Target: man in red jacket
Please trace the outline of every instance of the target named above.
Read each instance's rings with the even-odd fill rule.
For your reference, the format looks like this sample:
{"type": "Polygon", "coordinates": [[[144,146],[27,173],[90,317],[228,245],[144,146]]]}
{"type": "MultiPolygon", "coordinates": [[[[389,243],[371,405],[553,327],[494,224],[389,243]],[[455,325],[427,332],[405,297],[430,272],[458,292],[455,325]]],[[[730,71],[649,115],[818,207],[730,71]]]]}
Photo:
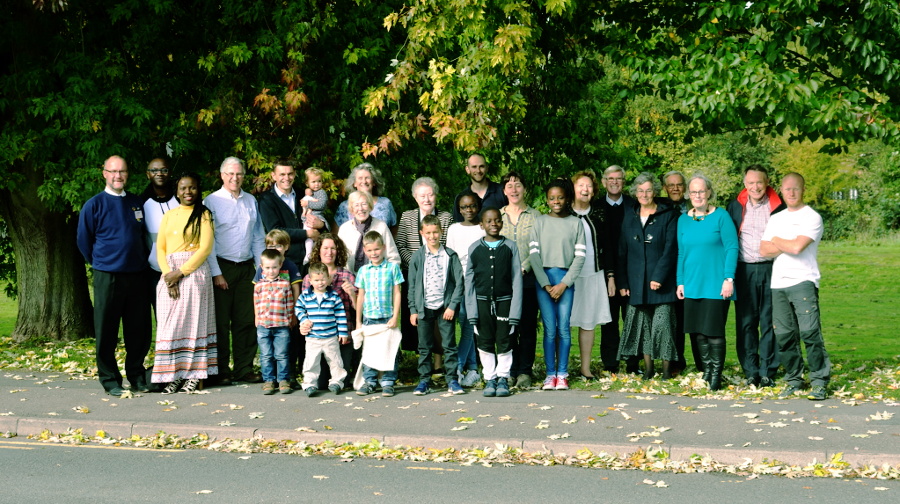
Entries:
{"type": "Polygon", "coordinates": [[[740,245],[739,260],[734,281],[737,297],[735,304],[736,314],[736,351],[748,384],[768,387],[774,384],[773,379],[780,363],[772,322],[772,294],[771,290],[772,260],[761,255],[760,244],[762,236],[771,215],[783,209],[784,205],[775,191],[770,186],[766,168],[760,165],[751,165],[744,170],[744,188],[727,207],[737,229],[740,245]]]}

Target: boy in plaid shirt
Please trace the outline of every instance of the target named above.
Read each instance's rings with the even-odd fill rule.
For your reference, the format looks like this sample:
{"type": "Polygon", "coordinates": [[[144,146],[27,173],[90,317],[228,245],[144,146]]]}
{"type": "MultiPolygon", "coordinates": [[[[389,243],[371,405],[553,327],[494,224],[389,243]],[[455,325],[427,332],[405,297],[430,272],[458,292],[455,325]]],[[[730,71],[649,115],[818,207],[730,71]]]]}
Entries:
{"type": "Polygon", "coordinates": [[[296,303],[295,310],[300,326],[300,331],[306,338],[306,354],[303,366],[303,382],[302,386],[308,397],[312,397],[318,390],[316,385],[319,377],[321,357],[323,354],[330,368],[331,378],[327,389],[337,395],[343,387],[343,381],[347,374],[341,357],[339,343],[344,344],[349,342],[346,313],[343,302],[331,285],[331,279],[326,264],[318,262],[310,265],[309,270],[310,287],[302,292],[296,303]]]}
{"type": "Polygon", "coordinates": [[[284,394],[292,391],[289,381],[288,353],[290,340],[289,327],[292,315],[293,295],[291,283],[280,275],[284,258],[278,250],[266,249],[261,254],[260,265],[263,277],[254,284],[254,310],[257,329],[257,338],[260,350],[260,362],[263,379],[263,394],[268,395],[276,393],[276,362],[277,368],[278,389],[284,394]]]}
{"type": "MultiPolygon", "coordinates": [[[[404,280],[398,264],[385,261],[385,246],[383,237],[376,231],[368,231],[363,238],[363,248],[370,262],[358,270],[356,279],[357,295],[357,327],[368,325],[386,324],[390,328],[398,327],[401,306],[400,285],[404,280]]],[[[385,371],[381,379],[382,393],[384,397],[394,396],[394,386],[398,373],[398,361],[395,357],[393,370],[385,371]]],[[[378,371],[363,364],[363,376],[366,382],[357,391],[358,395],[364,396],[374,392],[376,388],[378,371]]]]}

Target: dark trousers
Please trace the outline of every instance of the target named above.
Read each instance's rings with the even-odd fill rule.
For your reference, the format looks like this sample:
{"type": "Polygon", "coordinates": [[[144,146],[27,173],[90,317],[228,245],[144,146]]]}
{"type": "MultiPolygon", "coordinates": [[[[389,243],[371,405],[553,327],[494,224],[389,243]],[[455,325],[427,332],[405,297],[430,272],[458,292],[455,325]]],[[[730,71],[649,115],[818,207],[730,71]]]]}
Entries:
{"type": "Polygon", "coordinates": [[[771,288],[772,262],[750,263],[738,262],[735,280],[737,298],[735,302],[736,320],[736,346],[737,354],[746,378],[751,379],[758,377],[774,377],[780,364],[772,322],[772,293],[771,288]]]}
{"type": "Polygon", "coordinates": [[[419,315],[417,320],[418,342],[418,369],[421,380],[429,380],[434,371],[433,358],[434,331],[436,325],[440,333],[444,359],[444,372],[448,382],[457,378],[458,369],[457,348],[455,334],[455,318],[447,321],[442,317],[446,308],[442,307],[435,310],[425,308],[424,315],[419,315]]]}
{"type": "Polygon", "coordinates": [[[773,301],[773,323],[781,357],[785,370],[785,379],[790,385],[799,386],[803,383],[803,360],[800,348],[801,340],[805,347],[809,370],[809,379],[813,386],[826,386],[830,380],[831,365],[829,356],[825,349],[821,329],[818,298],[818,289],[813,282],[805,281],[797,285],[781,289],[772,289],[773,301]]]}
{"type": "Polygon", "coordinates": [[[122,386],[123,379],[116,361],[115,351],[118,343],[119,326],[121,321],[126,352],[125,365],[126,376],[132,385],[145,380],[144,362],[151,344],[150,298],[145,287],[146,279],[145,272],[129,273],[111,273],[94,270],[93,275],[95,336],[96,342],[96,359],[99,381],[106,391],[122,386]]]}
{"type": "MultiPolygon", "coordinates": [[[[535,286],[535,278],[532,272],[524,275],[523,282],[522,301],[522,307],[520,321],[512,342],[513,360],[511,371],[511,376],[516,377],[520,375],[531,375],[535,359],[537,336],[538,315],[539,311],[535,286]]],[[[480,339],[476,335],[476,345],[480,339]]]]}
{"type": "Polygon", "coordinates": [[[255,272],[253,261],[236,263],[219,258],[218,263],[229,288],[225,289],[214,288],[219,376],[240,378],[253,371],[253,362],[258,348],[256,334],[252,282],[255,272]],[[229,362],[233,357],[234,367],[229,369],[229,362]]]}
{"type": "Polygon", "coordinates": [[[477,345],[479,350],[487,353],[501,355],[509,352],[512,348],[512,339],[509,333],[510,327],[509,323],[510,301],[494,302],[483,300],[478,300],[478,317],[477,326],[478,330],[477,345]]]}

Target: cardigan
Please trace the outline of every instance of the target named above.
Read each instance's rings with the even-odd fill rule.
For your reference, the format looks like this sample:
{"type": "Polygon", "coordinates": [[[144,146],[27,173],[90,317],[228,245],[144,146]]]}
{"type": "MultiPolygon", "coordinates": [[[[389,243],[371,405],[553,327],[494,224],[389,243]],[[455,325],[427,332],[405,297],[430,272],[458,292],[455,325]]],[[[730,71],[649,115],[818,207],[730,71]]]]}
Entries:
{"type": "MultiPolygon", "coordinates": [[[[420,211],[417,207],[416,209],[404,211],[401,216],[396,235],[396,244],[399,251],[401,263],[401,269],[404,271],[408,270],[410,261],[414,252],[421,248],[423,243],[420,233],[421,228],[420,211]]],[[[452,215],[444,211],[436,211],[441,224],[441,245],[445,245],[447,233],[452,220],[452,215]]]]}
{"type": "MultiPolygon", "coordinates": [[[[359,241],[360,233],[356,228],[355,221],[351,219],[340,226],[338,232],[338,236],[344,243],[348,250],[348,258],[347,269],[355,274],[358,269],[355,264],[355,252],[359,241]]],[[[369,230],[378,232],[381,234],[385,244],[385,260],[400,265],[400,256],[392,235],[386,224],[382,221],[372,216],[372,221],[369,230]]]]}

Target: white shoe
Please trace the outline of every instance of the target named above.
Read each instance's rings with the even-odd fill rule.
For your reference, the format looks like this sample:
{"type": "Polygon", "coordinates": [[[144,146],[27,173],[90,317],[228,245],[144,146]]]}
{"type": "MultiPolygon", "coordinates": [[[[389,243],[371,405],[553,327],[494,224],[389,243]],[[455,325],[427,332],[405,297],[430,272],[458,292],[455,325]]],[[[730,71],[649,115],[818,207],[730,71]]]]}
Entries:
{"type": "Polygon", "coordinates": [[[469,388],[476,386],[474,385],[479,382],[481,377],[477,370],[473,370],[466,371],[466,373],[459,381],[461,386],[469,388]]]}

